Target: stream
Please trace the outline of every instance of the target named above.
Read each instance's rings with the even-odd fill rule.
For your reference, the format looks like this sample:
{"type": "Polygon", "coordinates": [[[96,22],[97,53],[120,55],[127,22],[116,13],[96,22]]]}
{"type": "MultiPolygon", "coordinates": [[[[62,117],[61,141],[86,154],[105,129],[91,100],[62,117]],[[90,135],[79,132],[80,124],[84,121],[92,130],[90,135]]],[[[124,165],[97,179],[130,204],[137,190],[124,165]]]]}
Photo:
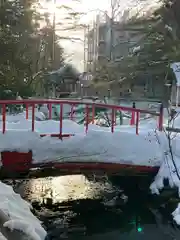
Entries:
{"type": "Polygon", "coordinates": [[[14,186],[14,190],[22,195],[21,196],[32,204],[34,209],[34,214],[41,220],[44,227],[48,233],[46,240],[70,239],[75,240],[106,240],[110,239],[119,240],[119,239],[126,240],[153,240],[173,240],[180,239],[180,230],[172,220],[171,215],[173,208],[167,207],[166,203],[156,201],[157,197],[143,195],[137,192],[133,193],[129,199],[123,192],[123,190],[113,186],[107,181],[89,181],[82,175],[65,176],[50,178],[25,180],[23,181],[18,180],[14,182],[11,181],[5,182],[14,186]]]}

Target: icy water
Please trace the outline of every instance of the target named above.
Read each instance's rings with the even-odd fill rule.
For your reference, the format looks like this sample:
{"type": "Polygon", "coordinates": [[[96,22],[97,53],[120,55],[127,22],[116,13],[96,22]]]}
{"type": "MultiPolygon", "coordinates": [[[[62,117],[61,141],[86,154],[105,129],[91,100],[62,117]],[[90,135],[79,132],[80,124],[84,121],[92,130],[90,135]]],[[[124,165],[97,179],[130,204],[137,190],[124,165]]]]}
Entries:
{"type": "Polygon", "coordinates": [[[121,239],[126,240],[172,240],[180,239],[180,231],[172,221],[169,213],[173,210],[169,208],[169,212],[165,211],[166,201],[158,202],[152,197],[135,192],[129,198],[118,188],[113,186],[106,181],[96,182],[91,182],[79,175],[77,176],[69,176],[41,179],[37,179],[20,182],[16,182],[15,187],[16,192],[18,192],[26,199],[31,202],[35,210],[35,214],[42,222],[48,233],[47,239],[62,240],[60,239],[85,240],[104,240],[108,239],[117,240],[121,239]]]}

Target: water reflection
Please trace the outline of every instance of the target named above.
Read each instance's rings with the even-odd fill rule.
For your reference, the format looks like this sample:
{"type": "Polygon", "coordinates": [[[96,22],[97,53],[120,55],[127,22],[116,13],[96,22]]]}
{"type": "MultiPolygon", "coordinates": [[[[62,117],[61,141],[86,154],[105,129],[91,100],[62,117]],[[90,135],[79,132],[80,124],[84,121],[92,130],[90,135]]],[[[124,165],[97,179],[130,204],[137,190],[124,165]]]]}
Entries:
{"type": "Polygon", "coordinates": [[[166,216],[164,216],[160,206],[157,206],[151,199],[141,197],[140,193],[137,192],[128,199],[123,197],[123,192],[113,187],[110,183],[104,182],[90,182],[83,176],[78,175],[74,176],[66,176],[53,178],[39,179],[34,179],[21,183],[16,190],[27,199],[32,202],[37,201],[43,204],[38,205],[32,205],[35,207],[37,215],[43,223],[48,233],[48,240],[52,239],[57,240],[61,239],[84,240],[107,240],[111,239],[118,240],[120,239],[125,240],[173,240],[180,239],[179,229],[172,224],[172,220],[166,216]],[[52,199],[54,204],[44,204],[43,199],[48,199],[48,198],[52,199]]]}
{"type": "Polygon", "coordinates": [[[73,175],[69,176],[65,176],[50,178],[46,178],[32,179],[28,181],[22,183],[18,189],[21,193],[25,197],[32,201],[37,201],[41,202],[44,200],[42,199],[51,198],[53,199],[53,203],[61,202],[70,200],[92,198],[98,198],[104,190],[105,188],[107,192],[109,190],[113,187],[109,183],[103,184],[103,185],[97,182],[91,182],[86,179],[83,175],[73,175]]]}
{"type": "Polygon", "coordinates": [[[172,240],[179,239],[180,235],[178,230],[174,229],[168,222],[163,220],[163,218],[161,222],[158,217],[148,206],[140,201],[138,202],[132,201],[120,207],[115,206],[114,208],[105,208],[99,206],[98,201],[94,205],[94,200],[88,201],[84,199],[78,202],[73,202],[74,208],[70,211],[66,211],[62,212],[62,210],[53,214],[50,210],[49,213],[43,214],[42,220],[47,228],[49,236],[49,239],[70,239],[74,240],[79,239],[85,240],[89,239],[96,240],[112,239],[117,240],[121,239],[128,240],[137,240],[145,239],[161,240],[159,239],[168,240],[172,240]],[[94,207],[89,211],[87,207],[88,204],[92,204],[94,207]],[[77,209],[74,205],[79,206],[77,209]],[[50,215],[50,211],[51,213],[51,218],[50,215]]]}

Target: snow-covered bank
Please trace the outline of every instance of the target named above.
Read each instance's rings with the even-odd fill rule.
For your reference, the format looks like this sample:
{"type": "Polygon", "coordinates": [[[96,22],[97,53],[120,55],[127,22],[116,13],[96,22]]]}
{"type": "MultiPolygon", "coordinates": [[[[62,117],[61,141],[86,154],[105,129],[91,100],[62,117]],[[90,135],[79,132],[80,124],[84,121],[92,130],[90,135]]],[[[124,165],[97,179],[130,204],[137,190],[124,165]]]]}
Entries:
{"type": "MultiPolygon", "coordinates": [[[[180,133],[164,131],[161,135],[161,138],[158,139],[159,145],[161,149],[163,156],[162,162],[158,173],[150,187],[151,190],[153,194],[160,194],[160,192],[164,187],[164,180],[168,180],[170,187],[175,188],[177,188],[179,192],[179,198],[180,196],[180,147],[179,149],[180,143],[180,133]]],[[[178,128],[180,128],[180,117],[179,113],[176,113],[172,118],[171,122],[169,122],[169,127],[178,128]]],[[[172,213],[173,217],[176,222],[176,223],[180,225],[180,204],[178,204],[178,206],[176,210],[172,213]]]]}
{"type": "Polygon", "coordinates": [[[22,199],[20,195],[15,193],[12,188],[12,187],[0,182],[0,219],[1,217],[1,211],[6,215],[9,220],[5,222],[3,226],[8,228],[12,230],[14,229],[19,230],[23,232],[30,237],[29,238],[29,239],[36,240],[44,240],[46,235],[46,232],[42,227],[39,220],[31,213],[30,208],[31,210],[31,206],[29,203],[22,199]]]}
{"type": "MultiPolygon", "coordinates": [[[[26,113],[24,110],[24,112],[16,114],[10,114],[6,113],[6,121],[9,122],[16,122],[26,120],[26,113]]],[[[35,109],[35,120],[45,120],[46,117],[44,113],[39,111],[37,110],[39,109],[35,109]]],[[[32,118],[32,112],[30,109],[28,112],[28,119],[31,120],[32,118]]],[[[0,122],[1,122],[3,118],[1,114],[0,115],[0,122]]]]}

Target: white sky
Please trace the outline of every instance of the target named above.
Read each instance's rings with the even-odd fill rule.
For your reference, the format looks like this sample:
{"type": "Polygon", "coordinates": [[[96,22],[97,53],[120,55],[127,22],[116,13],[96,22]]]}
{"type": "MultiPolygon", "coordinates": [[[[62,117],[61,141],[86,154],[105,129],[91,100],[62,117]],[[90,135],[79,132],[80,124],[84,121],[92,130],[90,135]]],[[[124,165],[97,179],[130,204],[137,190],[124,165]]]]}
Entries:
{"type": "MultiPolygon", "coordinates": [[[[94,10],[100,9],[101,11],[105,11],[110,12],[110,0],[79,0],[79,3],[75,0],[56,0],[56,9],[53,4],[53,0],[49,0],[51,2],[49,3],[44,3],[43,5],[46,9],[43,10],[53,14],[54,10],[56,14],[56,21],[57,23],[61,22],[64,24],[56,26],[56,31],[58,35],[65,37],[71,37],[69,36],[76,37],[82,39],[81,41],[71,42],[73,41],[65,40],[61,40],[61,44],[65,49],[66,54],[69,56],[68,61],[75,65],[75,67],[79,69],[81,71],[83,71],[83,61],[84,56],[83,51],[84,49],[83,44],[84,38],[83,40],[84,33],[85,32],[81,29],[82,30],[75,29],[77,30],[62,31],[63,25],[69,26],[68,25],[68,24],[72,24],[72,21],[68,20],[62,20],[65,16],[65,11],[61,9],[58,8],[63,5],[68,5],[78,12],[82,12],[85,13],[81,18],[80,22],[84,24],[91,24],[97,13],[98,12],[94,10]]],[[[135,9],[137,5],[139,0],[121,0],[121,3],[120,8],[122,11],[128,9],[128,8],[135,9]]],[[[142,1],[144,6],[147,6],[147,1],[149,6],[150,0],[140,0],[142,1]]],[[[154,6],[155,3],[156,5],[156,0],[152,0],[154,6]]],[[[46,2],[47,0],[41,0],[41,2],[46,2]]]]}

